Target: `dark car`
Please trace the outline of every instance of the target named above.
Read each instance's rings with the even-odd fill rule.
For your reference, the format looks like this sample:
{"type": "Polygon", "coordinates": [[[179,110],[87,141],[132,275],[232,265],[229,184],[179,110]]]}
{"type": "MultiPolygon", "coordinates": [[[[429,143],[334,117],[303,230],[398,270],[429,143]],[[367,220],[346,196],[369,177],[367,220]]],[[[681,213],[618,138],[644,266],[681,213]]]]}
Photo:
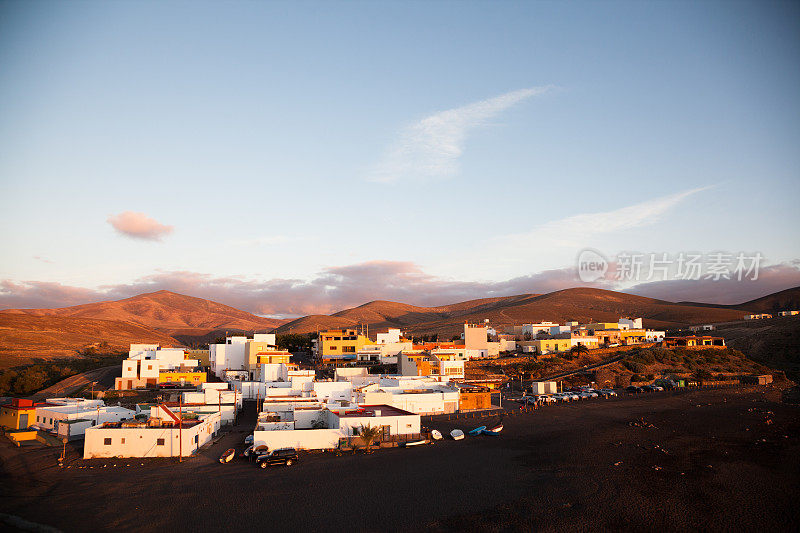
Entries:
{"type": "Polygon", "coordinates": [[[248,450],[247,456],[250,461],[257,461],[260,457],[268,455],[270,451],[268,447],[264,445],[258,446],[251,446],[248,450]]]}
{"type": "Polygon", "coordinates": [[[645,385],[641,387],[642,391],[647,392],[653,392],[656,390],[653,386],[649,385],[645,385]]]}
{"type": "Polygon", "coordinates": [[[626,392],[631,393],[639,393],[643,392],[642,388],[635,386],[632,385],[625,388],[626,392]]]}
{"type": "Polygon", "coordinates": [[[278,449],[265,455],[261,455],[256,459],[256,463],[259,467],[264,468],[268,466],[281,464],[286,466],[290,466],[299,460],[297,452],[294,448],[284,448],[282,449],[278,449]]]}

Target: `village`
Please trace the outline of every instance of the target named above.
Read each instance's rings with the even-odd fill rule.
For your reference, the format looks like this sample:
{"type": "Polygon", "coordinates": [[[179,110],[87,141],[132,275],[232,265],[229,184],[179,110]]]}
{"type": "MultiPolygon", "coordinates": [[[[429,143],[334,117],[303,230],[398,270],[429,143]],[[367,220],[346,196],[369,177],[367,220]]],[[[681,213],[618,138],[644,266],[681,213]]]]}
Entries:
{"type": "MultiPolygon", "coordinates": [[[[258,457],[289,464],[299,459],[298,452],[423,445],[444,439],[461,440],[466,434],[458,428],[446,434],[426,426],[433,418],[469,416],[491,422],[477,425],[465,436],[500,435],[508,408],[530,410],[550,404],[695,385],[675,376],[661,376],[649,383],[628,383],[626,388],[592,381],[566,387],[562,379],[514,383],[508,375],[487,375],[470,372],[471,365],[487,361],[586,353],[624,347],[655,346],[710,349],[725,348],[724,338],[698,334],[714,326],[699,327],[689,336],[667,336],[665,331],[644,329],[641,318],[620,318],[617,322],[565,323],[544,322],[515,325],[498,332],[489,322],[464,324],[460,340],[414,342],[394,327],[370,337],[365,328],[320,331],[313,340],[311,358],[297,358],[291,351],[279,349],[275,333],[258,333],[248,336],[227,336],[222,343],[211,343],[207,350],[133,344],[110,391],[89,391],[89,398],[12,399],[0,408],[0,421],[6,437],[18,446],[38,443],[63,446],[62,462],[68,445],[82,444],[82,459],[115,458],[189,457],[211,447],[238,419],[244,407],[254,412],[253,423],[241,446],[224,450],[219,460],[224,463],[238,457],[258,457]],[[103,398],[118,398],[117,406],[103,398]]],[[[772,375],[747,377],[756,384],[771,383],[772,375]]]]}

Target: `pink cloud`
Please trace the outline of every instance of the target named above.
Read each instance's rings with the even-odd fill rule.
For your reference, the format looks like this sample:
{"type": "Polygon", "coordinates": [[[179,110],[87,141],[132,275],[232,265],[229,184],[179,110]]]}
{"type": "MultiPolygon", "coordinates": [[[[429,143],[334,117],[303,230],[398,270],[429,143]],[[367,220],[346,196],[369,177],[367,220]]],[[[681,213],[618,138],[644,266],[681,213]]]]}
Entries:
{"type": "MultiPolygon", "coordinates": [[[[428,274],[412,262],[373,261],[364,263],[326,268],[311,279],[285,279],[257,280],[238,277],[215,277],[208,274],[186,271],[157,272],[129,283],[89,289],[35,281],[20,282],[8,281],[0,282],[0,308],[60,307],[98,301],[118,299],[163,289],[215,301],[261,315],[290,317],[311,314],[327,314],[378,299],[402,302],[422,306],[437,306],[466,300],[529,293],[545,293],[573,287],[618,288],[614,280],[602,279],[590,284],[581,283],[574,268],[555,269],[499,282],[469,282],[444,279],[428,274]]],[[[777,291],[800,285],[800,262],[764,267],[760,281],[724,282],[700,282],[696,285],[687,285],[683,282],[665,281],[638,285],[625,291],[671,301],[693,300],[714,303],[739,303],[777,291]]]]}
{"type": "Polygon", "coordinates": [[[726,305],[739,304],[790,288],[800,286],[800,261],[795,260],[789,263],[784,263],[762,267],[756,280],[744,279],[740,281],[734,278],[729,280],[723,279],[716,281],[710,279],[688,280],[675,280],[659,281],[639,284],[625,290],[625,292],[642,296],[673,301],[688,301],[726,305]]]}
{"type": "Polygon", "coordinates": [[[174,230],[173,226],[165,225],[160,223],[144,214],[130,211],[126,211],[119,214],[110,216],[107,220],[117,232],[129,237],[139,239],[160,241],[163,236],[170,234],[174,230]]]}

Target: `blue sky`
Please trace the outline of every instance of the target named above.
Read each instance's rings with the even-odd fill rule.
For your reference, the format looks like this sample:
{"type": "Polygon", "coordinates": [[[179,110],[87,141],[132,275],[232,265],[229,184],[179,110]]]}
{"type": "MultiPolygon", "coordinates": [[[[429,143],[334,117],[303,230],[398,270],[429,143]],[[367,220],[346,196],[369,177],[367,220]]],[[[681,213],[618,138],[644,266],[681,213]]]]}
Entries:
{"type": "MultiPolygon", "coordinates": [[[[685,251],[761,252],[776,271],[770,290],[798,285],[800,168],[800,8],[797,3],[743,2],[479,2],[359,3],[3,2],[0,7],[0,186],[4,200],[1,220],[0,307],[68,305],[167,287],[267,314],[294,314],[335,309],[378,297],[430,304],[491,293],[538,292],[579,283],[547,282],[545,273],[571,268],[579,250],[592,246],[610,257],[622,250],[674,253],[685,251]],[[108,218],[129,211],[173,229],[157,238],[132,237],[114,229],[108,218]],[[621,227],[602,226],[622,209],[640,205],[646,216],[621,227]],[[701,189],[648,213],[646,202],[701,189]],[[591,232],[569,227],[582,215],[597,216],[591,232]],[[424,295],[407,289],[423,279],[424,295]]],[[[753,287],[730,298],[755,295],[753,287]]],[[[717,286],[702,295],[713,301],[717,286]]]]}

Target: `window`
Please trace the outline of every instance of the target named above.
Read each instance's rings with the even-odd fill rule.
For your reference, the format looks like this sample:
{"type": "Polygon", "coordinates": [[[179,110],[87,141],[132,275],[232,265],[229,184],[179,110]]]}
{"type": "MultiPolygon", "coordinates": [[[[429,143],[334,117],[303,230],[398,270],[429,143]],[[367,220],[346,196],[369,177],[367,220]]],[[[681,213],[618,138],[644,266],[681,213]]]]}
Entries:
{"type": "Polygon", "coordinates": [[[125,438],[121,438],[121,444],[125,444],[126,443],[126,439],[125,438]]]}
{"type": "Polygon", "coordinates": [[[158,438],[156,444],[160,446],[163,446],[165,443],[165,439],[163,438],[158,438]]]}
{"type": "Polygon", "coordinates": [[[152,370],[152,365],[148,365],[148,370],[152,370]]]}
{"type": "Polygon", "coordinates": [[[105,438],[104,441],[104,445],[111,445],[112,441],[112,439],[110,438],[105,438]]]}
{"type": "Polygon", "coordinates": [[[194,442],[197,444],[199,442],[198,435],[195,435],[194,438],[194,442]]]}

